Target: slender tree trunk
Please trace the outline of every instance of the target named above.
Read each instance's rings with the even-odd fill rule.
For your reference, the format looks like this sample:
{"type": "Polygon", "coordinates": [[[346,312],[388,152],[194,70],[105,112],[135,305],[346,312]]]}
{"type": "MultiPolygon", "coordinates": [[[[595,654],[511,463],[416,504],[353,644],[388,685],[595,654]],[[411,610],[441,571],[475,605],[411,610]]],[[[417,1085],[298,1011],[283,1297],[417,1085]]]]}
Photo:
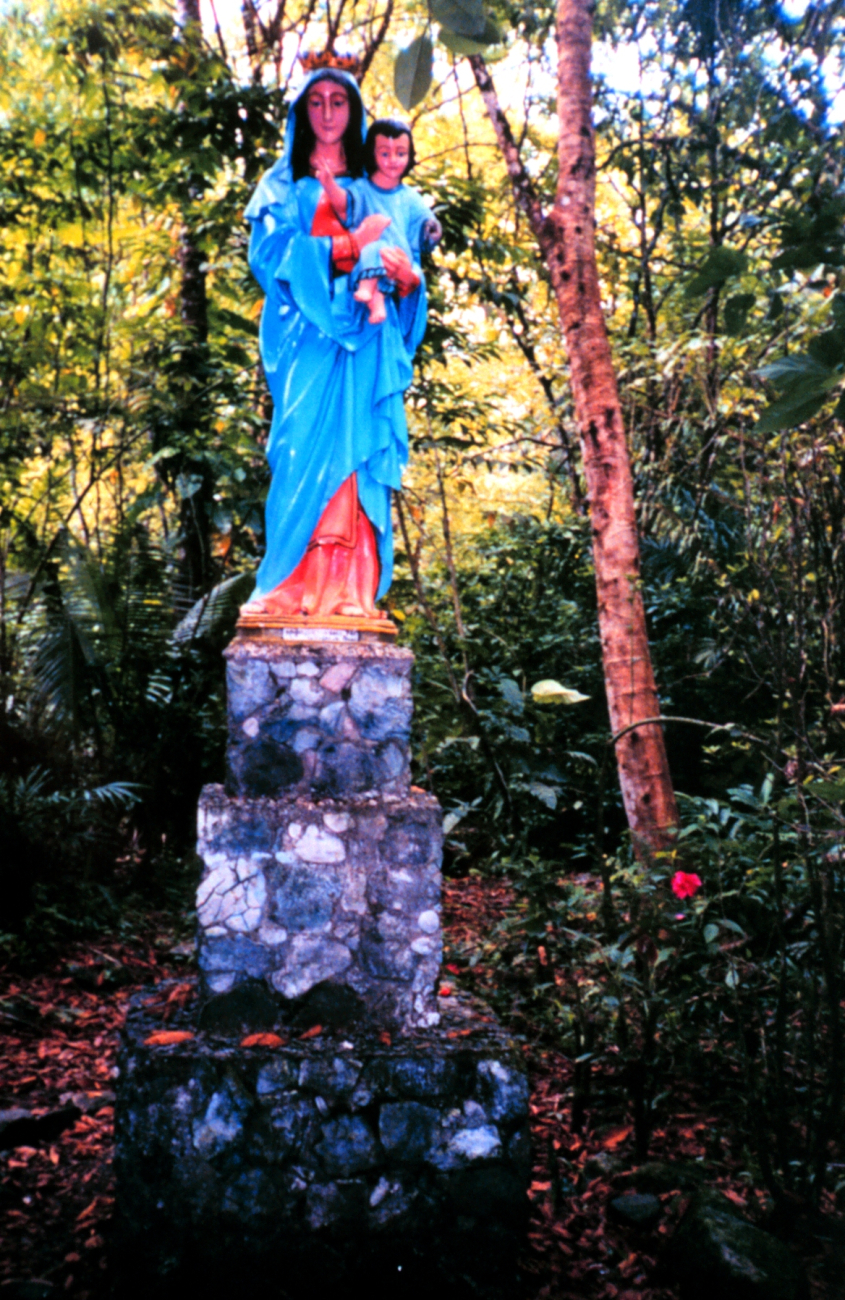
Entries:
{"type": "MultiPolygon", "coordinates": [[[[179,237],[180,289],[180,317],[189,334],[182,358],[182,366],[187,382],[182,427],[188,445],[201,441],[209,429],[204,395],[208,366],[208,309],[204,255],[191,222],[190,207],[202,197],[204,187],[202,175],[188,177],[185,212],[179,237]]],[[[180,506],[181,572],[185,598],[189,603],[208,590],[213,578],[213,565],[210,536],[214,486],[208,463],[204,457],[187,453],[180,464],[181,496],[180,506]]],[[[177,0],[177,18],[183,41],[198,50],[202,42],[200,0],[177,0]]]]}
{"type": "MultiPolygon", "coordinates": [[[[559,180],[555,207],[544,215],[482,57],[473,55],[470,61],[509,172],[517,206],[528,219],[549,272],[568,353],[570,377],[588,492],[597,588],[599,628],[610,723],[614,734],[660,714],[648,643],[640,585],[640,562],[629,454],[602,307],[595,252],[595,160],[590,73],[591,7],[589,0],[558,0],[558,58],[559,180]]],[[[635,725],[615,744],[619,779],[635,850],[643,858],[672,844],[677,812],[660,724],[635,725]]]]}

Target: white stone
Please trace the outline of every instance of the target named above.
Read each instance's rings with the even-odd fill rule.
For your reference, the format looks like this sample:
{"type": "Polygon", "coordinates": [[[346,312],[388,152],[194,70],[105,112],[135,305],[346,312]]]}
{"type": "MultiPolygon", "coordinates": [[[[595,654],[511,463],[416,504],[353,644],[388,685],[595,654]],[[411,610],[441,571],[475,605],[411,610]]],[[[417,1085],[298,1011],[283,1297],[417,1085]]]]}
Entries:
{"type": "Polygon", "coordinates": [[[296,668],[297,675],[301,677],[317,677],[320,673],[320,667],[312,661],[303,661],[298,664],[296,668]]]}
{"type": "Polygon", "coordinates": [[[288,833],[291,839],[295,842],[302,836],[304,829],[300,823],[294,822],[289,824],[288,829],[288,833]]]}
{"type": "Polygon", "coordinates": [[[318,716],[318,710],[314,707],[301,703],[296,703],[291,707],[286,716],[288,721],[310,721],[315,720],[318,716]]]}
{"type": "Polygon", "coordinates": [[[285,942],[287,938],[287,930],[270,922],[264,922],[260,927],[258,934],[259,941],[266,946],[273,947],[279,946],[285,942]]]}
{"type": "Polygon", "coordinates": [[[282,865],[291,865],[296,861],[296,857],[294,853],[288,850],[281,850],[274,853],[275,860],[282,865]]]}
{"type": "Polygon", "coordinates": [[[323,737],[323,733],[317,728],[311,727],[299,728],[293,739],[293,748],[296,753],[300,754],[308,750],[316,748],[323,737]]]}
{"type": "Polygon", "coordinates": [[[321,688],[312,680],[298,677],[292,681],[290,688],[290,697],[298,703],[313,706],[322,702],[323,696],[321,688]]]}
{"type": "Polygon", "coordinates": [[[303,934],[293,936],[285,966],[282,970],[275,972],[272,977],[273,986],[287,998],[300,997],[316,984],[346,970],[352,962],[352,955],[347,947],[322,936],[303,934]]]}
{"type": "Polygon", "coordinates": [[[437,941],[430,937],[423,936],[412,941],[410,946],[412,951],[417,954],[425,956],[432,954],[435,950],[437,946],[437,941]]]}
{"type": "Polygon", "coordinates": [[[483,1126],[475,1128],[459,1130],[447,1143],[447,1149],[450,1154],[462,1157],[468,1161],[479,1159],[485,1159],[500,1154],[501,1148],[500,1138],[497,1130],[490,1126],[483,1126]]]}
{"type": "Polygon", "coordinates": [[[413,883],[413,877],[406,869],[388,870],[388,877],[391,882],[396,883],[413,883]]]}
{"type": "Polygon", "coordinates": [[[295,853],[303,861],[320,864],[337,863],[343,861],[346,855],[343,842],[335,836],[311,824],[296,842],[295,853]]]}
{"type": "Polygon", "coordinates": [[[220,909],[215,920],[221,923],[229,924],[230,918],[238,915],[245,910],[245,903],[244,892],[242,886],[236,886],[220,899],[220,909]]]}
{"type": "Polygon", "coordinates": [[[205,930],[206,937],[224,937],[227,933],[224,927],[222,926],[213,925],[205,930]]]}
{"type": "Polygon", "coordinates": [[[260,912],[266,900],[266,883],[263,873],[257,873],[245,883],[245,902],[248,909],[256,909],[260,912]]]}
{"type": "Polygon", "coordinates": [[[320,684],[325,690],[337,693],[347,685],[356,670],[356,662],[342,661],[334,664],[326,671],[320,679],[320,684]]]}
{"type": "Polygon", "coordinates": [[[228,925],[229,930],[238,933],[247,933],[253,930],[259,925],[261,917],[261,908],[247,908],[243,913],[233,917],[229,920],[228,925]]]}
{"type": "Polygon", "coordinates": [[[222,899],[217,895],[211,895],[203,904],[202,906],[197,908],[197,916],[199,924],[206,929],[214,925],[219,921],[223,903],[222,899]]]}
{"type": "Polygon", "coordinates": [[[198,910],[212,894],[222,894],[235,883],[235,873],[233,867],[230,863],[226,862],[224,864],[216,867],[205,876],[197,890],[196,903],[198,910]]]}
{"type": "Polygon", "coordinates": [[[352,819],[346,812],[341,813],[325,813],[323,817],[323,821],[328,830],[337,833],[342,833],[350,829],[352,825],[352,819]]]}
{"type": "Polygon", "coordinates": [[[434,910],[427,910],[419,915],[417,925],[426,934],[434,934],[439,928],[440,922],[438,913],[434,910]]]}
{"type": "Polygon", "coordinates": [[[366,896],[366,877],[363,871],[351,869],[348,873],[341,900],[341,907],[343,911],[357,915],[365,915],[369,912],[369,908],[366,896]]]}
{"type": "Polygon", "coordinates": [[[231,972],[212,974],[207,977],[207,983],[210,990],[215,993],[221,993],[228,992],[233,986],[235,979],[235,974],[231,972]]]}
{"type": "Polygon", "coordinates": [[[249,717],[242,723],[242,731],[250,738],[255,738],[259,731],[259,721],[254,717],[249,717]]]}
{"type": "Polygon", "coordinates": [[[370,1196],[369,1203],[370,1207],[374,1208],[394,1189],[391,1183],[383,1176],[382,1176],[370,1196]]]}
{"type": "Polygon", "coordinates": [[[338,718],[345,708],[344,702],[342,701],[335,701],[321,709],[319,715],[321,724],[328,730],[334,730],[338,718]]]}
{"type": "Polygon", "coordinates": [[[272,665],[271,672],[272,676],[278,681],[293,678],[296,674],[296,667],[295,663],[289,660],[282,660],[272,665]]]}

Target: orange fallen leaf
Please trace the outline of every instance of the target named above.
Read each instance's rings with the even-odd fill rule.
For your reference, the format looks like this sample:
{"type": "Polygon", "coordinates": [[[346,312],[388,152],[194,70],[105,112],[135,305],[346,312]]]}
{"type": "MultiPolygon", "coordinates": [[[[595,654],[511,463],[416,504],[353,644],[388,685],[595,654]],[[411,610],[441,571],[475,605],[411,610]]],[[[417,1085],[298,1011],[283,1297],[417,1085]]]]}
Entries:
{"type": "Polygon", "coordinates": [[[445,984],[440,987],[438,994],[441,997],[447,997],[451,996],[452,992],[452,988],[449,984],[445,984]]]}
{"type": "Polygon", "coordinates": [[[633,1130],[633,1126],[629,1125],[612,1130],[604,1137],[601,1144],[605,1150],[613,1150],[620,1145],[629,1137],[633,1130]]]}
{"type": "Polygon", "coordinates": [[[382,1031],[379,1035],[379,1040],[383,1045],[387,1046],[391,1046],[392,1040],[390,1033],[386,1031],[382,1031]]]}
{"type": "Polygon", "coordinates": [[[188,1041],[194,1038],[194,1034],[189,1031],[164,1030],[155,1032],[144,1040],[144,1046],[163,1046],[172,1045],[188,1041]]]}
{"type": "Polygon", "coordinates": [[[279,1047],[285,1044],[286,1040],[277,1034],[270,1032],[261,1032],[248,1035],[242,1040],[240,1045],[245,1048],[252,1047],[279,1047]]]}
{"type": "Polygon", "coordinates": [[[301,1040],[305,1040],[313,1038],[321,1034],[323,1027],[320,1025],[316,1025],[303,1033],[300,1037],[301,1040]]]}

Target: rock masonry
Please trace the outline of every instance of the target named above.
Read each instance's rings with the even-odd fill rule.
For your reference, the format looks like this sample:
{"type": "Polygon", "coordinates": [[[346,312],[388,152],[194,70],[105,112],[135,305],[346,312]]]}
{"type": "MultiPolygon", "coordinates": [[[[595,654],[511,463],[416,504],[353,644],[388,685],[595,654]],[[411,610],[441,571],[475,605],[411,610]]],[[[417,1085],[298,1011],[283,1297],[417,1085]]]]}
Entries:
{"type": "Polygon", "coordinates": [[[441,951],[441,814],[436,800],[410,786],[411,652],[376,640],[302,644],[267,635],[238,637],[227,650],[228,726],[226,785],[204,788],[198,815],[198,1010],[180,1012],[163,1041],[157,1001],[141,997],[129,1015],[120,1056],[115,1120],[117,1187],[115,1248],[125,1294],[171,1285],[180,1296],[188,1279],[220,1295],[248,1283],[254,1295],[298,1296],[319,1286],[402,1282],[407,1295],[413,1274],[427,1296],[435,1284],[447,1295],[514,1296],[517,1287],[515,1263],[527,1216],[528,1092],[518,1050],[485,1009],[436,995],[441,951]]]}
{"type": "Polygon", "coordinates": [[[324,981],[346,986],[362,999],[362,1012],[391,1029],[425,1028],[437,1023],[434,989],[441,958],[440,914],[442,831],[439,804],[429,796],[410,789],[411,652],[382,642],[294,644],[245,636],[227,649],[228,735],[226,787],[207,786],[200,800],[197,849],[205,867],[197,895],[200,965],[206,994],[222,994],[249,978],[262,978],[283,999],[293,1002],[324,981]]]}
{"type": "MultiPolygon", "coordinates": [[[[518,1295],[516,1260],[524,1235],[531,1156],[527,1130],[528,1090],[518,1049],[488,1013],[451,997],[441,1026],[387,1044],[369,1032],[348,1029],[307,1039],[292,1036],[282,1047],[242,1047],[237,1037],[209,1029],[173,1046],[146,1045],[161,1023],[139,997],[128,1018],[120,1064],[120,1091],[116,1114],[117,1230],[114,1248],[143,1293],[151,1276],[181,1296],[186,1275],[194,1290],[271,1296],[339,1294],[432,1294],[508,1298],[518,1295]]],[[[167,1021],[170,1028],[195,1027],[195,1020],[183,1014],[167,1021]]]]}

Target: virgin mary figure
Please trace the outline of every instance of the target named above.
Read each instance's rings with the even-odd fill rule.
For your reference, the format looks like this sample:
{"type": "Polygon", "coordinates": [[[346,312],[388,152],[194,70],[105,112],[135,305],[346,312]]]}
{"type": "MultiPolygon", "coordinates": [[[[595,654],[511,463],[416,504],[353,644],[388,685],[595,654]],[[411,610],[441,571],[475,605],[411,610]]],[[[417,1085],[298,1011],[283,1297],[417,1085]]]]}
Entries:
{"type": "Polygon", "coordinates": [[[422,273],[399,248],[383,260],[398,292],[387,299],[388,319],[382,324],[369,324],[366,311],[352,296],[348,277],[363,246],[382,236],[389,244],[388,218],[367,216],[354,231],[343,228],[313,172],[317,163],[328,163],[342,187],[361,174],[365,115],[358,85],[350,73],[332,66],[312,71],[289,110],[284,154],[261,179],[245,213],[252,227],[249,254],[250,265],[266,295],[260,327],[260,350],[274,406],[267,453],[273,477],[266,507],[266,547],[253,598],[242,613],[268,619],[373,618],[379,615],[374,602],[388,590],[392,574],[391,493],[399,487],[409,445],[402,397],[412,377],[412,358],[426,326],[426,298],[422,273]]]}

